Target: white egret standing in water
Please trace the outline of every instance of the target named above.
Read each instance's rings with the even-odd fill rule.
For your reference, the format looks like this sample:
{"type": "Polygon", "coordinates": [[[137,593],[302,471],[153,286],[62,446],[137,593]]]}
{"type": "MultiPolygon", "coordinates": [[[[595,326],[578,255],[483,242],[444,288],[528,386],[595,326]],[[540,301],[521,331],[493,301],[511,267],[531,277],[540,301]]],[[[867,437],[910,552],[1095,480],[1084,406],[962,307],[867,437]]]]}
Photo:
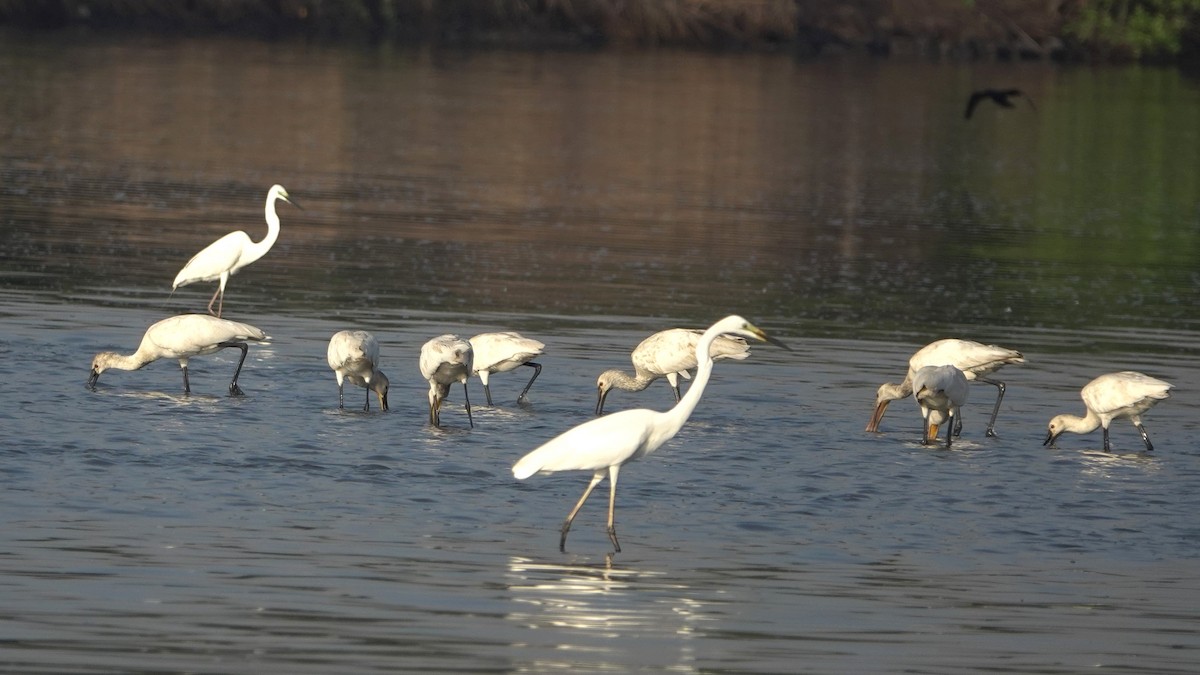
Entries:
{"type": "Polygon", "coordinates": [[[476,335],[469,339],[473,352],[472,375],[478,375],[482,383],[488,405],[493,405],[489,385],[489,374],[511,371],[521,366],[534,367],[534,373],[517,398],[518,403],[524,401],[534,381],[540,374],[542,366],[531,360],[544,353],[544,343],[533,339],[527,338],[516,332],[490,332],[476,335]]]}
{"type": "MultiPolygon", "coordinates": [[[[597,397],[596,415],[602,414],[605,401],[609,392],[615,388],[633,392],[644,390],[654,381],[665,376],[670,384],[677,403],[681,397],[677,378],[691,379],[691,372],[697,368],[696,347],[704,331],[691,329],[675,328],[654,333],[642,341],[630,354],[635,371],[633,376],[616,369],[604,371],[597,379],[597,397]]],[[[749,347],[742,338],[729,336],[718,336],[712,343],[710,355],[715,360],[729,359],[744,360],[750,355],[749,347]]]]}
{"type": "Polygon", "coordinates": [[[1103,428],[1104,451],[1110,452],[1109,427],[1112,420],[1126,418],[1138,429],[1147,451],[1153,451],[1153,446],[1141,421],[1141,415],[1159,402],[1169,397],[1169,391],[1174,385],[1162,380],[1134,371],[1124,371],[1101,375],[1081,388],[1081,396],[1087,409],[1086,416],[1082,417],[1066,414],[1056,416],[1049,422],[1047,435],[1044,445],[1052,445],[1063,432],[1089,433],[1099,427],[1103,428]]]}
{"type": "MultiPolygon", "coordinates": [[[[910,358],[908,372],[900,384],[888,383],[879,386],[874,410],[866,428],[867,432],[876,432],[890,402],[907,397],[913,393],[913,378],[917,370],[925,366],[953,365],[962,371],[967,380],[983,382],[995,386],[999,392],[986,430],[987,437],[995,436],[994,427],[1006,388],[1005,382],[986,378],[990,374],[1007,364],[1024,363],[1023,355],[1017,351],[994,345],[987,345],[969,340],[953,339],[943,339],[931,343],[919,350],[910,358]]],[[[957,435],[961,432],[961,424],[956,422],[956,428],[951,431],[957,435]]]]}
{"type": "Polygon", "coordinates": [[[386,375],[378,369],[380,349],[377,339],[369,332],[358,330],[344,330],[332,335],[327,350],[327,361],[330,368],[334,370],[339,392],[339,408],[344,407],[343,390],[343,381],[347,380],[352,384],[366,388],[364,411],[369,410],[370,394],[373,390],[377,394],[382,411],[388,409],[387,395],[390,383],[386,375]]]}
{"type": "Polygon", "coordinates": [[[467,381],[472,371],[473,359],[473,351],[469,341],[461,339],[454,335],[447,334],[429,340],[422,346],[419,365],[422,376],[429,382],[429,407],[430,423],[440,427],[440,410],[442,402],[448,394],[450,383],[459,382],[463,383],[466,410],[470,426],[474,427],[467,388],[467,381]]]}
{"type": "Polygon", "coordinates": [[[191,357],[210,354],[222,349],[233,347],[241,350],[241,357],[229,386],[230,395],[238,396],[243,394],[237,383],[240,372],[248,351],[247,341],[261,342],[269,339],[263,331],[250,325],[201,314],[184,314],[161,320],[147,329],[136,352],[127,356],[111,352],[99,352],[93,359],[88,385],[94,391],[101,373],[108,369],[137,370],[154,361],[165,358],[178,360],[183,373],[185,393],[190,393],[188,362],[191,357]]]}
{"type": "Polygon", "coordinates": [[[695,380],[684,397],[669,411],[661,412],[645,409],[631,409],[592,419],[565,432],[524,456],[512,467],[515,478],[521,480],[540,472],[550,473],[559,471],[578,470],[592,471],[593,475],[581,498],[567,516],[561,528],[560,551],[565,551],[565,541],[573,520],[598,483],[608,476],[610,491],[607,526],[607,533],[616,551],[621,551],[615,528],[615,498],[619,469],[626,463],[654,452],[677,433],[690,416],[698,403],[710,378],[714,361],[710,354],[710,346],[725,332],[770,342],[787,349],[785,345],[772,338],[740,316],[729,316],[716,323],[699,337],[695,349],[697,368],[695,380]]]}
{"type": "Polygon", "coordinates": [[[952,365],[926,366],[916,371],[913,378],[913,394],[922,412],[922,443],[926,445],[936,441],[939,425],[946,423],[946,448],[950,447],[952,442],[954,423],[960,417],[960,408],[967,401],[969,386],[963,371],[952,365]]]}
{"type": "Polygon", "coordinates": [[[200,251],[187,262],[174,279],[172,290],[195,282],[219,280],[219,284],[208,305],[208,313],[213,314],[213,303],[217,302],[218,306],[215,315],[220,317],[223,306],[223,296],[228,279],[242,268],[257,260],[270,250],[278,238],[281,223],[275,211],[275,201],[279,199],[301,208],[290,200],[287,192],[281,185],[274,185],[268,192],[265,205],[265,216],[268,227],[268,234],[260,242],[253,242],[244,231],[234,231],[223,236],[200,251]]]}

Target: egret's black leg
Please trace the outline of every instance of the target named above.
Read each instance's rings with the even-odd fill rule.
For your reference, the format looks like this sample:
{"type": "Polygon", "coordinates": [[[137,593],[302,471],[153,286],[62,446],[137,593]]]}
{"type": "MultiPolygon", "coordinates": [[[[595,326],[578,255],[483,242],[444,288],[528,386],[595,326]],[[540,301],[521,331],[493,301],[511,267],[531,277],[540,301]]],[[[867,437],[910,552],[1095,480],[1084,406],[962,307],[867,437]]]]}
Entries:
{"type": "Polygon", "coordinates": [[[1145,445],[1147,451],[1153,451],[1153,446],[1148,436],[1147,431],[1143,425],[1137,424],[1136,426],[1140,434],[1145,445]]]}
{"type": "Polygon", "coordinates": [[[533,367],[535,370],[533,375],[518,397],[518,402],[521,402],[525,400],[528,392],[534,382],[540,374],[542,368],[540,364],[533,362],[528,362],[522,365],[526,366],[533,367]]]}
{"type": "Polygon", "coordinates": [[[563,524],[561,529],[560,546],[560,552],[565,552],[565,544],[569,530],[574,519],[598,483],[605,477],[605,470],[597,470],[593,476],[580,499],[568,515],[563,524]]]}
{"type": "Polygon", "coordinates": [[[241,357],[230,384],[229,389],[230,396],[240,396],[245,394],[240,388],[237,383],[240,372],[248,353],[248,345],[243,342],[227,342],[221,343],[220,347],[235,347],[241,350],[241,357]]]}

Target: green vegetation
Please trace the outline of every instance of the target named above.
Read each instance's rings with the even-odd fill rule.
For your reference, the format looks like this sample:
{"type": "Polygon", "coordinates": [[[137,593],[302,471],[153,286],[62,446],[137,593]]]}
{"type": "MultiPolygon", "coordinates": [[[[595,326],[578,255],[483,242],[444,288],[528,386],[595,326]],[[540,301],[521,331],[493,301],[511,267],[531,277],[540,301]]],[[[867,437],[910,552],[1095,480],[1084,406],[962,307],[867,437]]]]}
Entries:
{"type": "Polygon", "coordinates": [[[1066,34],[1080,41],[1085,48],[1095,55],[1133,59],[1174,57],[1184,49],[1184,39],[1189,30],[1194,34],[1200,14],[1200,0],[1095,0],[1080,4],[1075,16],[1065,26],[1066,34]]]}

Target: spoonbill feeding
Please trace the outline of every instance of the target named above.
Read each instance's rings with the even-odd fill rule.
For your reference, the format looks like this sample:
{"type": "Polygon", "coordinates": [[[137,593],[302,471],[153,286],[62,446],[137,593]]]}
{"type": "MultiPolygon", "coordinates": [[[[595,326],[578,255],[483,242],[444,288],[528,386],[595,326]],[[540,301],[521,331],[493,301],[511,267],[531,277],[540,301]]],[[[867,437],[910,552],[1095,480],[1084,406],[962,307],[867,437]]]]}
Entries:
{"type": "Polygon", "coordinates": [[[330,368],[334,371],[338,386],[339,398],[339,408],[344,408],[343,383],[346,379],[352,384],[365,388],[366,392],[364,411],[369,411],[370,394],[373,390],[377,394],[381,410],[388,410],[387,396],[390,383],[386,375],[378,369],[380,349],[377,339],[370,332],[359,330],[342,330],[331,337],[327,350],[327,361],[330,368]]]}
{"type": "MultiPolygon", "coordinates": [[[[632,376],[617,369],[607,370],[597,378],[598,399],[595,414],[601,416],[608,393],[614,388],[634,392],[645,390],[653,381],[665,376],[670,384],[677,402],[681,399],[678,378],[690,379],[693,371],[697,368],[696,347],[705,331],[679,328],[674,328],[655,333],[644,339],[630,354],[635,371],[632,376]]],[[[731,359],[744,360],[750,355],[749,346],[741,337],[719,335],[712,341],[710,356],[715,360],[731,359]]]]}
{"type": "MultiPolygon", "coordinates": [[[[1006,388],[1005,382],[989,379],[985,377],[1006,365],[1025,362],[1023,355],[1018,351],[994,345],[987,345],[974,341],[958,339],[943,339],[931,343],[914,353],[909,362],[909,370],[900,384],[886,383],[879,387],[873,413],[866,428],[867,432],[876,432],[890,402],[907,397],[913,393],[913,378],[916,371],[925,366],[952,365],[961,370],[968,381],[980,381],[994,386],[998,389],[997,398],[986,431],[987,437],[995,436],[994,426],[1006,388]]],[[[956,421],[955,435],[961,433],[961,423],[956,421]]]]}
{"type": "Polygon", "coordinates": [[[563,433],[529,453],[515,463],[512,470],[516,479],[522,480],[540,472],[549,473],[572,470],[592,471],[593,475],[581,498],[567,516],[561,528],[560,551],[565,551],[565,542],[573,520],[596,486],[607,476],[610,489],[607,526],[607,533],[616,551],[621,551],[615,528],[615,496],[619,471],[624,464],[654,452],[677,433],[690,416],[698,403],[710,378],[714,360],[709,349],[722,334],[730,333],[772,343],[787,349],[782,343],[766,334],[743,318],[735,315],[723,318],[699,336],[693,353],[697,367],[695,381],[678,403],[670,411],[662,412],[645,409],[631,409],[592,419],[563,433]]]}
{"type": "Polygon", "coordinates": [[[518,402],[525,401],[529,389],[540,374],[542,366],[532,360],[544,353],[544,343],[533,339],[527,338],[516,332],[490,332],[476,335],[469,339],[473,352],[472,375],[477,375],[482,383],[488,405],[493,405],[489,385],[489,374],[513,371],[520,366],[534,367],[534,373],[517,398],[518,402]]]}
{"type": "Polygon", "coordinates": [[[429,405],[430,423],[440,427],[440,410],[442,402],[448,394],[450,385],[454,382],[463,383],[466,409],[470,426],[474,427],[466,384],[472,371],[473,359],[473,352],[470,342],[449,333],[429,340],[422,346],[419,365],[422,376],[429,382],[429,405]]]}
{"type": "Polygon", "coordinates": [[[223,306],[223,295],[229,277],[267,253],[277,240],[280,229],[280,221],[275,209],[275,200],[282,200],[300,208],[298,204],[290,200],[288,193],[281,185],[274,185],[269,190],[265,205],[265,216],[268,227],[268,234],[260,242],[253,242],[243,230],[231,232],[213,242],[199,252],[187,262],[174,279],[172,291],[195,282],[219,280],[219,284],[208,305],[208,313],[213,314],[213,303],[217,302],[216,316],[220,317],[223,306]]]}
{"type": "Polygon", "coordinates": [[[926,445],[936,441],[939,427],[942,423],[946,423],[946,448],[951,447],[954,423],[959,418],[961,407],[968,399],[968,383],[963,371],[952,365],[941,366],[925,366],[916,371],[913,378],[913,392],[922,414],[923,423],[922,432],[922,443],[926,445]]]}
{"type": "Polygon", "coordinates": [[[1092,432],[1098,427],[1103,427],[1104,452],[1110,452],[1109,427],[1112,420],[1126,418],[1138,429],[1147,451],[1152,451],[1153,447],[1140,416],[1159,402],[1169,397],[1169,391],[1174,385],[1162,380],[1134,371],[1123,371],[1101,375],[1084,386],[1080,393],[1087,409],[1084,417],[1067,414],[1059,415],[1050,420],[1044,445],[1053,446],[1057,438],[1064,432],[1084,434],[1092,432]]]}
{"type": "Polygon", "coordinates": [[[127,356],[112,352],[100,352],[93,358],[88,387],[94,390],[101,373],[110,368],[130,371],[139,369],[159,359],[177,359],[183,372],[185,393],[190,393],[188,362],[191,357],[210,354],[222,349],[233,347],[241,350],[241,357],[229,386],[229,394],[233,396],[244,395],[237,382],[248,351],[247,341],[261,342],[270,339],[263,331],[253,326],[202,314],[185,314],[166,318],[150,326],[146,331],[136,352],[127,356]]]}

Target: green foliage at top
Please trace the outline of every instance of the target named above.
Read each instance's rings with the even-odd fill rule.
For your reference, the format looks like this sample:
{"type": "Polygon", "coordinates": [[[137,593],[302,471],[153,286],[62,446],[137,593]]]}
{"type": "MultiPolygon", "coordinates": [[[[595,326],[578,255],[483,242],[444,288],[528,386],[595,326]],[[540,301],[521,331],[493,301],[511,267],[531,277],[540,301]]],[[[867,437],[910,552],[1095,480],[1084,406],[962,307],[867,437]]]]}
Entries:
{"type": "Polygon", "coordinates": [[[1067,34],[1079,40],[1092,51],[1112,55],[1124,55],[1134,59],[1149,57],[1178,55],[1182,48],[1183,36],[1190,22],[1200,19],[1200,0],[1095,0],[1081,4],[1075,16],[1065,28],[1067,34]]]}

